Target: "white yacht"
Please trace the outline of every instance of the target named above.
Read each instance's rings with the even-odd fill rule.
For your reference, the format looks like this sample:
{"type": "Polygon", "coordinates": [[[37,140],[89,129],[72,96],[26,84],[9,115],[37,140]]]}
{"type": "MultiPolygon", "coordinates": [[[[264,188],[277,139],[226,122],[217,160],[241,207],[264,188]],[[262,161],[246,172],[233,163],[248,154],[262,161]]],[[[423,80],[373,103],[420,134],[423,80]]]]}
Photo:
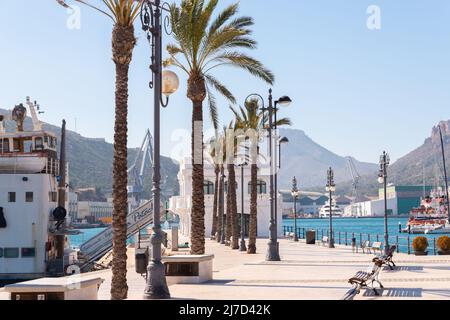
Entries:
{"type": "MultiPolygon", "coordinates": [[[[322,206],[319,212],[319,217],[322,218],[329,218],[330,216],[330,206],[331,205],[327,204],[323,206],[322,206]]],[[[341,208],[337,205],[333,203],[331,207],[332,217],[334,217],[339,218],[343,216],[343,212],[341,208]]]]}
{"type": "Polygon", "coordinates": [[[54,133],[43,130],[41,122],[37,118],[36,105],[27,98],[27,102],[33,121],[33,129],[29,131],[24,131],[24,122],[27,112],[26,107],[22,104],[17,105],[9,114],[0,116],[0,281],[32,279],[50,275],[64,274],[64,267],[69,264],[74,257],[69,250],[66,234],[59,226],[65,217],[65,209],[58,206],[58,186],[59,164],[57,152],[57,139],[54,133]],[[16,122],[16,129],[12,132],[6,132],[5,123],[8,119],[16,122]]]}

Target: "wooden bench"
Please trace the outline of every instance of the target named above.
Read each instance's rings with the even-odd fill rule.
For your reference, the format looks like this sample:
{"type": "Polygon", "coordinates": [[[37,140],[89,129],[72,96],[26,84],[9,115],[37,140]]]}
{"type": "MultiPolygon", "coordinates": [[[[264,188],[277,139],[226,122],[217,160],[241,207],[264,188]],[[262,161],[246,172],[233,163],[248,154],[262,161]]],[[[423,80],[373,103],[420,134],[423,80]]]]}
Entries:
{"type": "Polygon", "coordinates": [[[387,254],[383,255],[381,254],[377,256],[374,260],[379,260],[383,265],[387,265],[393,271],[396,266],[396,265],[393,261],[393,256],[397,249],[397,247],[398,246],[394,245],[390,247],[387,254]]]}
{"type": "Polygon", "coordinates": [[[353,296],[360,293],[360,290],[366,288],[373,290],[374,294],[379,297],[379,294],[375,288],[373,283],[378,283],[381,289],[385,287],[382,284],[379,279],[379,274],[382,269],[383,263],[375,258],[374,261],[374,265],[371,272],[361,271],[357,272],[348,282],[355,287],[344,297],[344,300],[348,300],[348,297],[353,296]]]}
{"type": "Polygon", "coordinates": [[[368,252],[372,251],[372,253],[376,253],[374,252],[377,251],[380,253],[382,252],[381,245],[382,247],[382,243],[380,242],[374,242],[371,246],[367,247],[368,252]]]}
{"type": "Polygon", "coordinates": [[[366,241],[362,243],[361,242],[360,248],[361,248],[363,253],[366,253],[366,250],[370,251],[369,250],[368,248],[370,247],[370,241],[366,241]]]}
{"type": "Polygon", "coordinates": [[[329,241],[329,238],[326,236],[325,236],[323,237],[322,238],[321,242],[322,246],[323,246],[327,245],[329,241]]]}

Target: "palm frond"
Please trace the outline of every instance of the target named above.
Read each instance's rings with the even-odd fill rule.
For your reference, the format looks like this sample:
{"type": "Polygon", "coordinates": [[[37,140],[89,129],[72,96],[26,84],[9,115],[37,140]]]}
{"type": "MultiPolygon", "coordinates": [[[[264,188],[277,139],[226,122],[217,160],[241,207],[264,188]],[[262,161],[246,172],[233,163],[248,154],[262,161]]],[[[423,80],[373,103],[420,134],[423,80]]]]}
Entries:
{"type": "Polygon", "coordinates": [[[246,70],[256,77],[260,78],[270,84],[273,84],[275,80],[275,76],[271,71],[264,67],[261,62],[245,54],[238,52],[226,52],[222,54],[211,59],[211,62],[218,62],[217,64],[211,67],[204,72],[207,73],[213,69],[217,68],[219,66],[227,65],[240,68],[246,70]]]}
{"type": "Polygon", "coordinates": [[[236,103],[236,100],[232,93],[218,80],[216,78],[209,74],[206,74],[205,77],[207,82],[216,90],[226,98],[232,103],[236,103]]]}

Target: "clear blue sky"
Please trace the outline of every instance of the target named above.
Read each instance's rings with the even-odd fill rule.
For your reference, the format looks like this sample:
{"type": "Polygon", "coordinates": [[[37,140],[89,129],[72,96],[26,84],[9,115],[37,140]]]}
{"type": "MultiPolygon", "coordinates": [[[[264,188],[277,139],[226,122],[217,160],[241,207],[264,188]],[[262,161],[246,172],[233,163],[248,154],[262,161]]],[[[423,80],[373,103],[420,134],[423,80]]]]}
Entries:
{"type": "MultiPolygon", "coordinates": [[[[362,161],[377,162],[380,152],[386,148],[394,160],[420,145],[438,121],[450,118],[450,2],[445,0],[282,0],[274,1],[242,0],[240,14],[253,16],[256,22],[254,36],[259,41],[259,49],[252,53],[276,73],[275,95],[290,95],[295,103],[283,112],[293,120],[294,128],[302,129],[318,143],[341,155],[351,155],[362,161]],[[374,4],[381,8],[381,30],[371,31],[366,26],[368,6],[374,4]]],[[[79,134],[91,137],[103,137],[111,142],[113,138],[114,108],[114,66],[111,60],[111,21],[87,8],[81,8],[81,30],[69,30],[66,26],[67,12],[53,0],[0,0],[0,108],[10,108],[30,95],[41,103],[46,112],[41,120],[59,125],[63,117],[67,120],[69,129],[75,129],[75,118],[79,134]]],[[[149,49],[138,24],[136,26],[138,41],[130,73],[130,88],[129,145],[134,147],[139,145],[147,128],[152,126],[152,95],[147,86],[150,75],[148,71],[149,49]]],[[[162,116],[163,150],[164,155],[172,155],[180,146],[171,138],[174,132],[190,131],[191,106],[186,97],[186,80],[182,74],[182,86],[162,116]]],[[[217,74],[241,101],[252,92],[266,93],[268,86],[238,70],[227,69],[217,74]]],[[[231,119],[227,103],[220,99],[221,119],[224,124],[231,119]]],[[[221,7],[233,2],[229,0],[222,0],[221,7]]]]}

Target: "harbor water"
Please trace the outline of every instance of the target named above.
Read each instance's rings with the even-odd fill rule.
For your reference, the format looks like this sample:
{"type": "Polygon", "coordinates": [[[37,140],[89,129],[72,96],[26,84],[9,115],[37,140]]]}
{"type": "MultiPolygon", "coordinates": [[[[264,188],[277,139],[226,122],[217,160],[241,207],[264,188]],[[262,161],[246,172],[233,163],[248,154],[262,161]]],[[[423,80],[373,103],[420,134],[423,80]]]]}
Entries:
{"type": "MultiPolygon", "coordinates": [[[[340,241],[343,245],[346,239],[345,235],[347,235],[347,245],[351,245],[351,239],[354,234],[358,245],[362,242],[370,240],[372,242],[377,241],[384,242],[384,218],[333,218],[333,230],[336,244],[338,244],[340,235],[340,241]]],[[[389,239],[390,245],[399,244],[399,251],[403,253],[408,253],[408,246],[410,253],[413,253],[412,242],[416,236],[424,236],[428,238],[429,246],[428,250],[430,255],[434,254],[434,242],[443,235],[436,234],[430,235],[419,235],[400,233],[399,224],[403,228],[407,227],[408,218],[389,217],[388,221],[389,239]]],[[[329,219],[297,219],[297,227],[303,232],[307,230],[315,230],[318,240],[322,235],[326,236],[329,229],[329,219]]],[[[293,228],[294,224],[294,219],[283,219],[283,226],[286,228],[293,228]]]]}

